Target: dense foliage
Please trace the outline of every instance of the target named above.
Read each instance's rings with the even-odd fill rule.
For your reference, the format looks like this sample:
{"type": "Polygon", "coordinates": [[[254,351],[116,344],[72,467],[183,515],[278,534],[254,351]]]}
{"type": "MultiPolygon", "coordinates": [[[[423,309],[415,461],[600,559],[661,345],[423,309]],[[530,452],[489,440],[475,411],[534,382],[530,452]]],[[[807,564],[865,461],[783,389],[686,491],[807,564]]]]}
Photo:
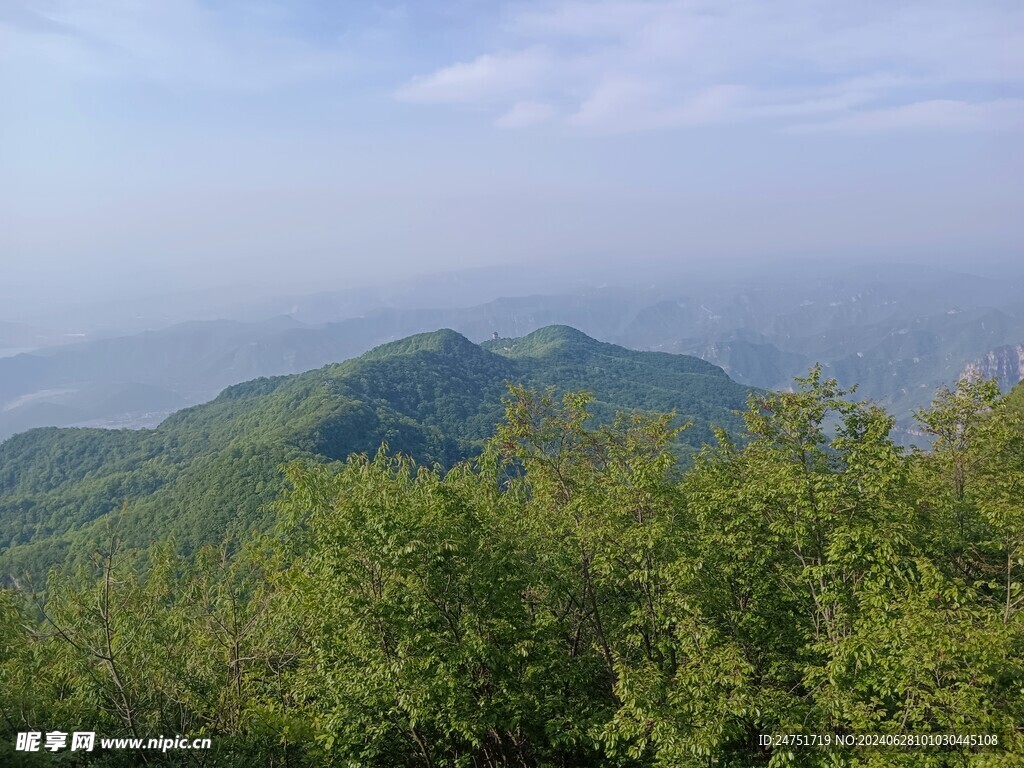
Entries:
{"type": "Polygon", "coordinates": [[[0,746],[6,764],[44,765],[54,758],[10,752],[16,731],[84,728],[108,735],[210,734],[212,752],[93,754],[94,764],[441,766],[1011,766],[1024,758],[1024,389],[1003,398],[985,381],[964,381],[918,417],[935,442],[932,451],[907,453],[891,441],[892,418],[871,403],[856,402],[816,369],[793,392],[751,397],[743,434],[734,440],[724,433],[685,470],[674,457],[680,427],[670,416],[624,415],[600,427],[589,417],[590,397],[513,388],[505,400],[505,418],[477,457],[445,471],[384,450],[340,464],[302,460],[287,465],[288,489],[274,505],[275,528],[235,553],[209,546],[187,557],[169,543],[132,553],[112,536],[77,574],[52,573],[45,594],[3,593],[0,601],[0,746]],[[996,747],[764,747],[761,734],[994,734],[996,747]]]}
{"type": "Polygon", "coordinates": [[[739,426],[735,413],[749,390],[731,381],[719,368],[692,357],[633,351],[594,340],[568,327],[551,327],[487,350],[448,330],[425,334],[388,344],[355,359],[299,375],[259,379],[230,387],[211,403],[178,412],[154,430],[42,429],[18,435],[0,445],[0,578],[21,579],[26,571],[40,582],[50,566],[63,562],[80,563],[105,542],[109,525],[116,518],[120,537],[131,547],[145,546],[160,537],[172,536],[183,551],[192,552],[207,544],[219,545],[227,534],[241,541],[253,530],[265,530],[270,518],[265,509],[283,487],[279,464],[303,458],[344,461],[352,452],[372,455],[383,442],[425,464],[448,467],[477,453],[502,415],[501,399],[510,380],[562,392],[586,387],[595,394],[594,413],[600,419],[612,418],[616,410],[678,411],[679,421],[693,421],[681,444],[693,450],[710,438],[712,425],[739,426]]]}

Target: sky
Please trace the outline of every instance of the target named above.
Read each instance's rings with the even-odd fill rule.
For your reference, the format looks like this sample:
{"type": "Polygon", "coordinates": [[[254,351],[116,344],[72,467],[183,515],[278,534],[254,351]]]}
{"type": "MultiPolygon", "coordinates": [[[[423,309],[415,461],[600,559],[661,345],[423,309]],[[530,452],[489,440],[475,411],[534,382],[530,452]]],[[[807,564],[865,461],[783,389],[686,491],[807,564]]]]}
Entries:
{"type": "Polygon", "coordinates": [[[279,289],[340,287],[412,274],[504,263],[622,264],[625,271],[643,263],[731,263],[796,256],[827,260],[1015,259],[1024,244],[1024,4],[1016,0],[793,0],[546,2],[455,0],[434,3],[226,2],[182,0],[0,0],[0,299],[11,302],[247,282],[279,289]]]}

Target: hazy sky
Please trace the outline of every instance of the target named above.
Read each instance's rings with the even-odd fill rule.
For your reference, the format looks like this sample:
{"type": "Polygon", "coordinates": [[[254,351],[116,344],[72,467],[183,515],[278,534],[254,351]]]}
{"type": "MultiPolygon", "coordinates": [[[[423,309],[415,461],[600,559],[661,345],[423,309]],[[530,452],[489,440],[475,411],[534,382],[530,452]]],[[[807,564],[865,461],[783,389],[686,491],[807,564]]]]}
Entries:
{"type": "Polygon", "coordinates": [[[41,285],[97,294],[103,286],[176,286],[240,280],[324,287],[348,273],[362,278],[524,259],[691,259],[783,254],[923,258],[933,254],[1013,256],[1024,244],[1024,2],[827,0],[694,2],[503,2],[466,0],[402,4],[341,2],[202,2],[190,0],[0,0],[0,284],[24,297],[41,285]]]}

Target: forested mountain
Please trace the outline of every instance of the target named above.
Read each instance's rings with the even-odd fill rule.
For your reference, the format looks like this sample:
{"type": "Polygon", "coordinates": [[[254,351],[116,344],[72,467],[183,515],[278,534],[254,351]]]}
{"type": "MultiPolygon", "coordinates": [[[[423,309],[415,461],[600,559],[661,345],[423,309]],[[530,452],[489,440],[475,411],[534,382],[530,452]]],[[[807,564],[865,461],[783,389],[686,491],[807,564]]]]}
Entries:
{"type": "Polygon", "coordinates": [[[42,429],[20,434],[0,445],[0,566],[8,578],[28,569],[39,575],[47,566],[91,552],[113,524],[127,542],[140,545],[158,537],[173,537],[187,550],[259,527],[267,518],[260,508],[276,497],[282,485],[278,465],[301,457],[343,461],[352,453],[374,453],[384,442],[426,464],[450,465],[475,453],[500,418],[508,383],[594,392],[594,417],[609,420],[617,410],[678,411],[680,419],[695,422],[683,437],[691,448],[711,439],[711,425],[734,427],[749,390],[729,379],[719,368],[693,357],[630,350],[596,341],[568,327],[547,327],[521,339],[506,339],[480,346],[447,329],[386,344],[358,358],[299,375],[258,379],[228,388],[210,403],[181,411],[151,430],[42,429]]]}
{"type": "MultiPolygon", "coordinates": [[[[512,296],[470,306],[450,306],[456,300],[468,301],[474,288],[486,295],[480,279],[417,294],[424,302],[434,295],[439,307],[419,309],[407,301],[402,308],[387,306],[388,294],[382,290],[360,306],[351,295],[322,294],[256,302],[237,314],[248,322],[226,320],[186,323],[132,336],[101,339],[0,360],[0,439],[35,426],[153,426],[176,408],[207,401],[227,386],[257,377],[296,373],[361,354],[376,345],[445,326],[479,342],[495,333],[518,337],[552,324],[569,324],[596,338],[631,348],[695,355],[721,366],[738,382],[768,389],[786,388],[794,377],[818,362],[839,380],[859,382],[862,394],[891,407],[902,430],[913,425],[913,410],[926,404],[937,386],[954,385],[963,368],[995,348],[1024,343],[1024,312],[1019,285],[936,270],[926,272],[889,267],[875,270],[813,270],[729,280],[675,278],[631,287],[589,286],[559,293],[512,296]]],[[[504,275],[501,285],[513,290],[529,281],[504,275]]]]}

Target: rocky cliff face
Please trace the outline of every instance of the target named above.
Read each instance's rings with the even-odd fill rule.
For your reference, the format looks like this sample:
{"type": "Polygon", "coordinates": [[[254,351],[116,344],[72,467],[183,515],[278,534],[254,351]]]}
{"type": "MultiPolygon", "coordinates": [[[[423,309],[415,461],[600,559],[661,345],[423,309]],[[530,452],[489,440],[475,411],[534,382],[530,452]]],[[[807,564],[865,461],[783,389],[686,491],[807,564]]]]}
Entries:
{"type": "Polygon", "coordinates": [[[986,378],[996,378],[1003,392],[1007,392],[1019,383],[1024,380],[1024,344],[1002,346],[992,350],[982,357],[970,363],[965,367],[964,375],[971,377],[978,376],[986,378]]]}

